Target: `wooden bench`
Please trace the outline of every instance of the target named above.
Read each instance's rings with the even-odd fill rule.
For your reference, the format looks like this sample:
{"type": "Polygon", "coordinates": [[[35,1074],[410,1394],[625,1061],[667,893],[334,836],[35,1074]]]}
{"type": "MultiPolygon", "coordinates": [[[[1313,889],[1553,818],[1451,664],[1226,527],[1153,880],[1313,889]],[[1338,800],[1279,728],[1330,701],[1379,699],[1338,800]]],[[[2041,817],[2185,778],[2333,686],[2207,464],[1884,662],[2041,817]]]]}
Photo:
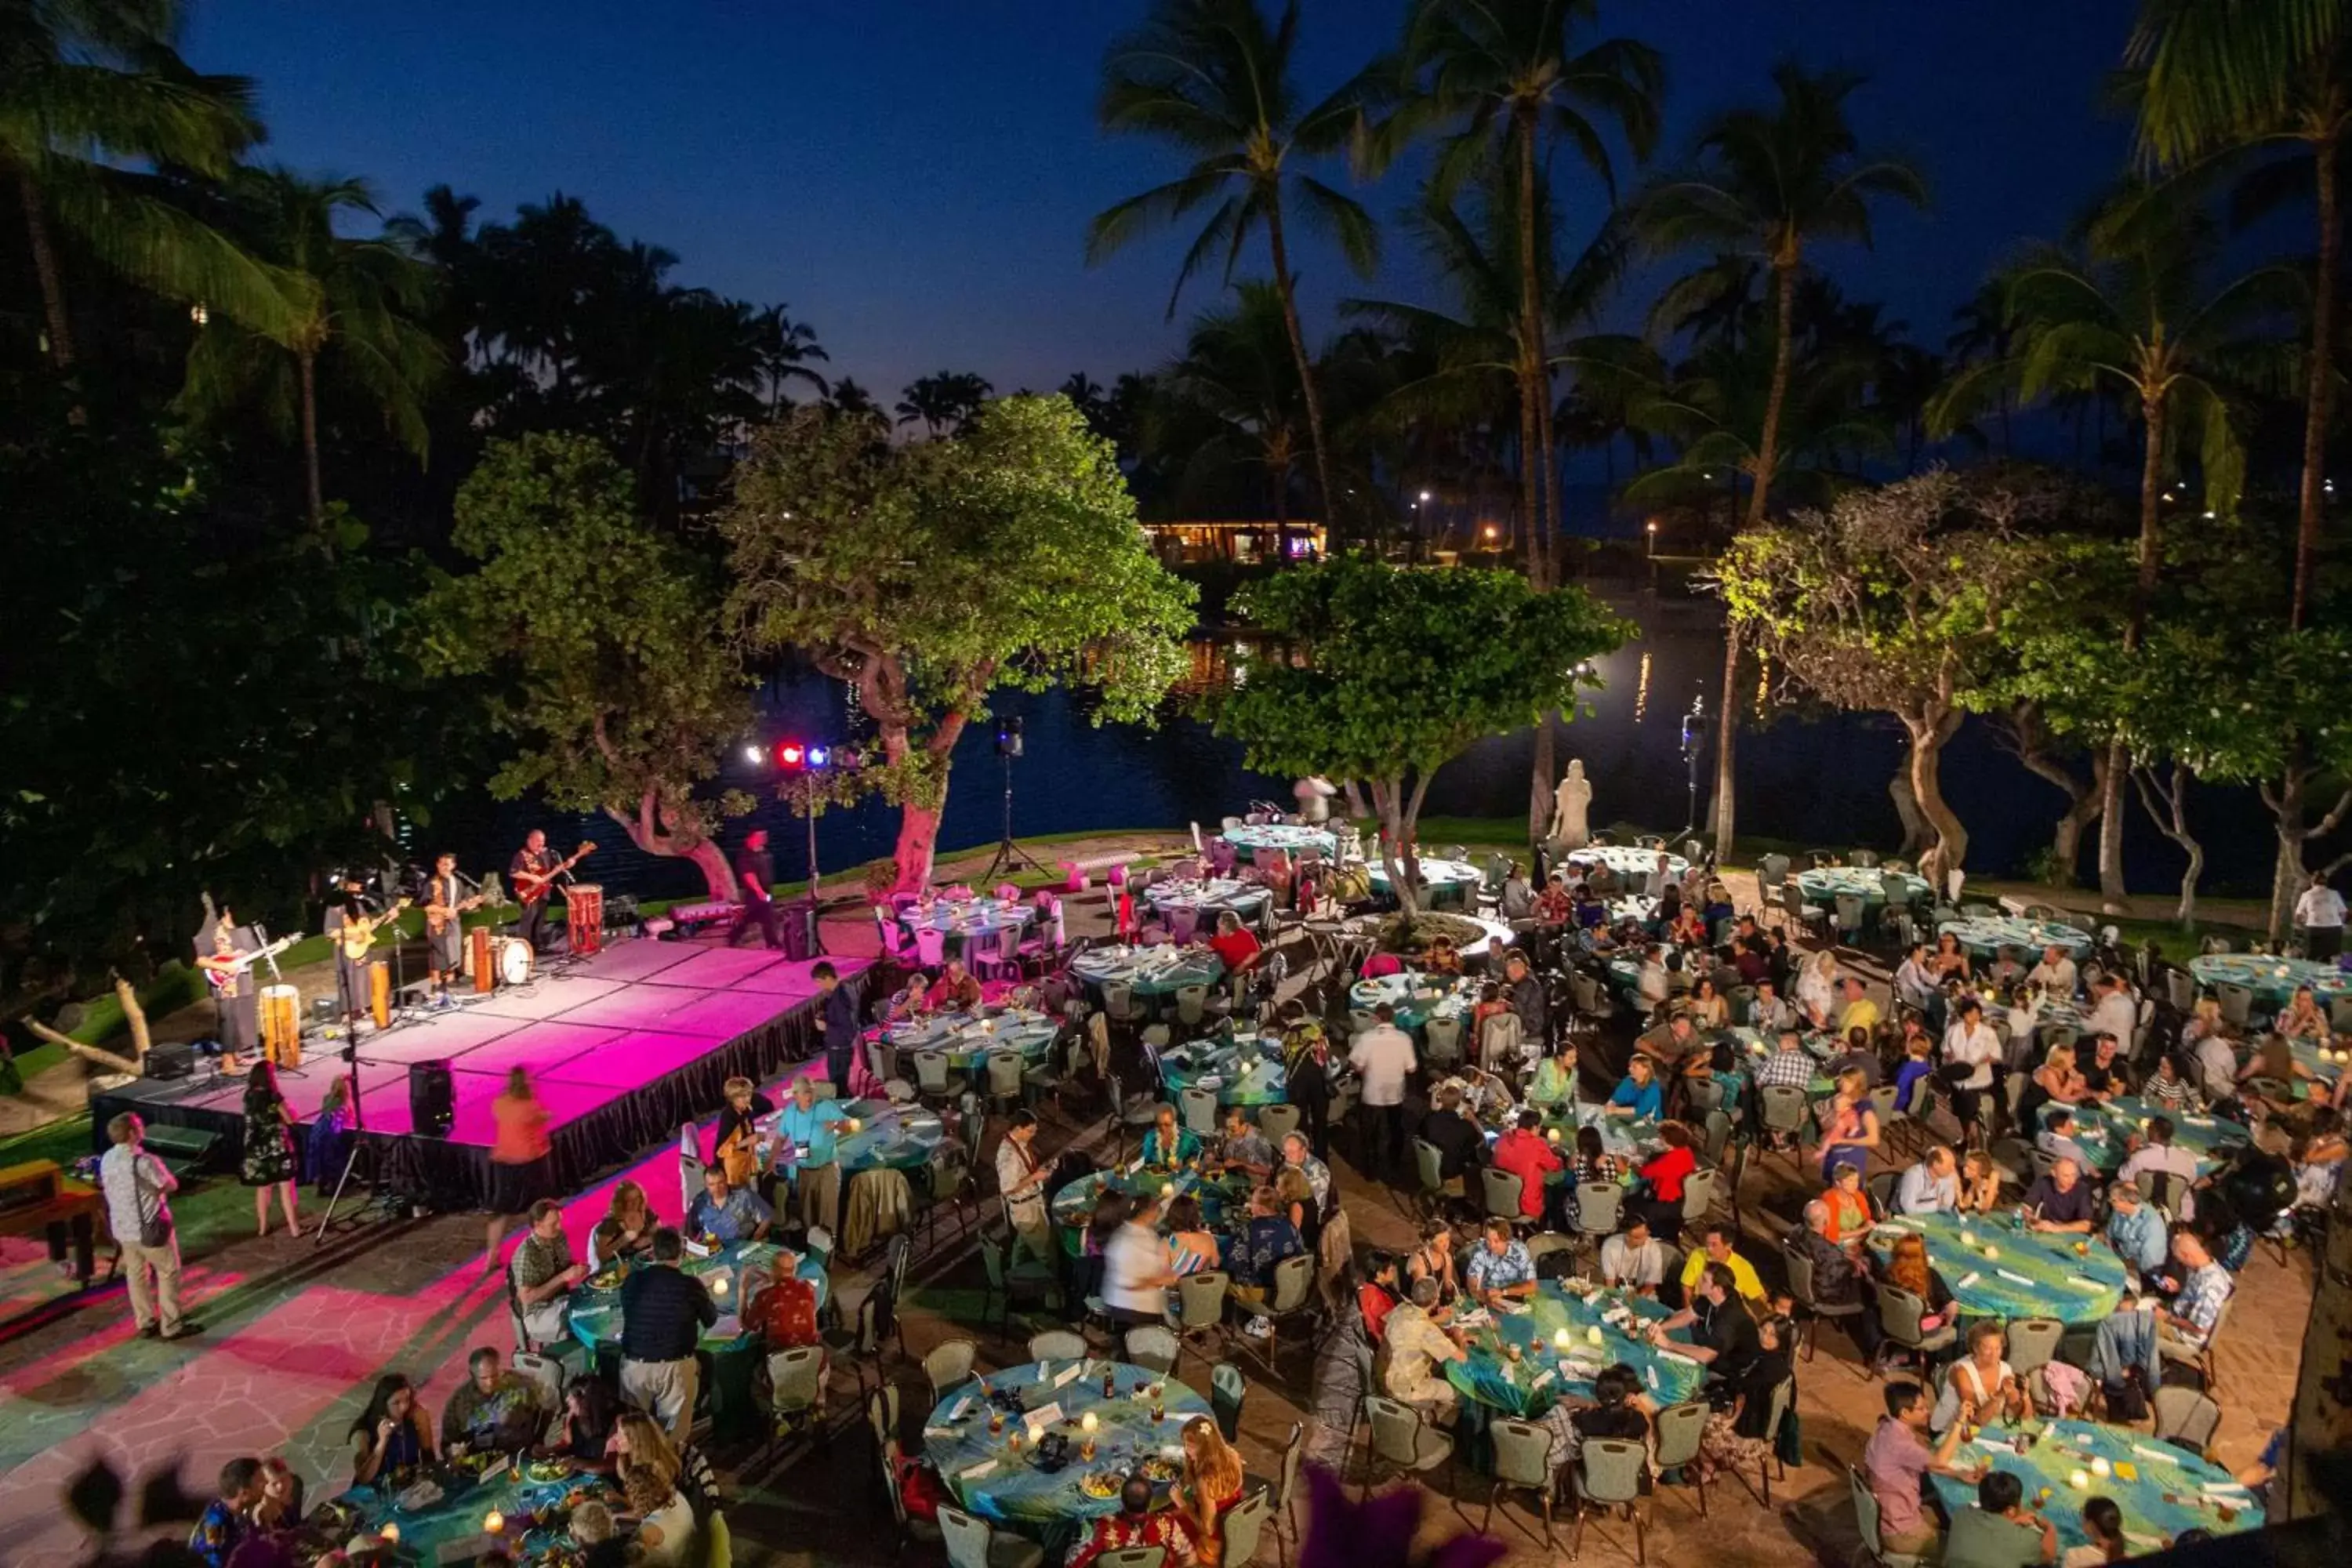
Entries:
{"type": "Polygon", "coordinates": [[[648,935],[657,936],[675,929],[685,936],[691,937],[704,927],[723,920],[730,921],[740,911],[740,904],[727,900],[709,900],[697,903],[674,905],[665,913],[645,921],[645,931],[648,935]]]}

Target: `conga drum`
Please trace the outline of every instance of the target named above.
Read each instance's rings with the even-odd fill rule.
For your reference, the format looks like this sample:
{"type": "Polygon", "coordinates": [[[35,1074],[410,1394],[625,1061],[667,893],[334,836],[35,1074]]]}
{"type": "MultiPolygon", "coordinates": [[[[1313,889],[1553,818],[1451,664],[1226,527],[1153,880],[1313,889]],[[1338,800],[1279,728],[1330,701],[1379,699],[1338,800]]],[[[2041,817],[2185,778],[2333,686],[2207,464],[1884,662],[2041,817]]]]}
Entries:
{"type": "Polygon", "coordinates": [[[371,1015],[379,1031],[390,1026],[391,980],[389,963],[383,960],[375,960],[369,964],[369,995],[371,1015]]]}
{"type": "Polygon", "coordinates": [[[265,1056],[277,1067],[292,1068],[299,1066],[301,1055],[299,1035],[299,995],[296,987],[287,984],[263,986],[258,994],[259,1034],[265,1056]]]}
{"type": "Polygon", "coordinates": [[[567,889],[567,934],[569,949],[573,954],[593,954],[601,951],[603,897],[601,884],[574,883],[567,889]]]}
{"type": "Polygon", "coordinates": [[[467,968],[478,994],[488,994],[494,990],[497,979],[492,958],[492,932],[488,925],[478,925],[470,931],[467,951],[467,968]]]}

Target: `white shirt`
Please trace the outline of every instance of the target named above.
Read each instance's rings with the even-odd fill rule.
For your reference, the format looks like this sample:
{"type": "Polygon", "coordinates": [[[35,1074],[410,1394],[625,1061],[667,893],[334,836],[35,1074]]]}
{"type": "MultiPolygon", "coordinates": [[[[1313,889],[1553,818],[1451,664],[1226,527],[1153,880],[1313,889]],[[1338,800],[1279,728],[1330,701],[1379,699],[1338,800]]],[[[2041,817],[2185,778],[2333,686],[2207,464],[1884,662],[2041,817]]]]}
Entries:
{"type": "Polygon", "coordinates": [[[1146,1283],[1168,1273],[1168,1247],[1154,1230],[1131,1222],[1121,1225],[1106,1245],[1102,1300],[1108,1308],[1156,1314],[1166,1311],[1166,1291],[1158,1286],[1146,1283]]]}
{"type": "Polygon", "coordinates": [[[166,1194],[176,1189],[177,1182],[158,1157],[142,1149],[135,1152],[129,1144],[111,1145],[100,1162],[100,1181],[108,1209],[110,1230],[119,1239],[137,1242],[146,1218],[170,1215],[166,1194]]]}
{"type": "Polygon", "coordinates": [[[2072,998],[2075,993],[2079,979],[2078,969],[2073,959],[2062,956],[2053,962],[2045,956],[2027,974],[2028,983],[2042,985],[2045,990],[2063,998],[2072,998]]]}
{"type": "Polygon", "coordinates": [[[2295,922],[2307,929],[2342,928],[2347,921],[2347,900],[2332,888],[2322,885],[2311,887],[2300,895],[2295,904],[2295,922]]]}
{"type": "Polygon", "coordinates": [[[2196,1056],[2200,1089],[2209,1102],[2217,1103],[2236,1099],[2239,1093],[2236,1082],[2237,1064],[2234,1049],[2225,1037],[2217,1033],[2204,1036],[2198,1043],[2196,1056]]]}
{"type": "Polygon", "coordinates": [[[2156,1171],[2174,1174],[2178,1179],[2176,1201],[2179,1211],[2175,1217],[2184,1221],[2193,1217],[2193,1203],[2189,1190],[2198,1174],[2198,1158],[2190,1152],[2177,1145],[2148,1143],[2131,1152],[2117,1171],[2116,1181],[2132,1183],[2144,1172],[2156,1171]]]}
{"type": "Polygon", "coordinates": [[[2138,1016],[2137,1004],[2126,990],[2116,990],[2108,993],[2092,1010],[2086,1018],[2084,1033],[2085,1039],[2102,1033],[2113,1034],[2126,1056],[2130,1051],[2138,1016]]]}
{"type": "Polygon", "coordinates": [[[1958,1201],[1958,1173],[1940,1177],[1936,1175],[1927,1163],[1922,1160],[1906,1168],[1900,1181],[1897,1194],[1897,1207],[1906,1215],[1957,1211],[1958,1201]]]}
{"type": "Polygon", "coordinates": [[[1909,1005],[1925,1010],[1930,999],[1937,994],[1937,986],[1927,968],[1914,960],[1906,957],[1899,966],[1894,976],[1893,986],[1898,997],[1909,1005]]]}
{"type": "Polygon", "coordinates": [[[1834,980],[1817,967],[1809,964],[1799,976],[1794,988],[1796,1001],[1799,1006],[1816,1018],[1827,1019],[1837,1008],[1837,996],[1834,980]]]}
{"type": "Polygon", "coordinates": [[[1972,1030],[1963,1023],[1954,1023],[1947,1032],[1943,1050],[1946,1061],[1969,1064],[1973,1068],[1969,1077],[1957,1087],[1973,1090],[1990,1089],[1992,1083],[1991,1064],[2000,1058],[2000,1038],[1990,1026],[1979,1022],[1972,1030]]]}
{"type": "Polygon", "coordinates": [[[1361,1104],[1373,1107],[1387,1107],[1403,1104],[1406,1077],[1418,1064],[1411,1036],[1391,1025],[1378,1025],[1355,1039],[1348,1059],[1361,1079],[1361,1104]]]}
{"type": "Polygon", "coordinates": [[[1610,1236],[1601,1246],[1601,1265],[1604,1279],[1609,1282],[1642,1286],[1656,1286],[1663,1281],[1664,1261],[1662,1245],[1654,1237],[1637,1250],[1632,1247],[1622,1234],[1610,1236]]]}

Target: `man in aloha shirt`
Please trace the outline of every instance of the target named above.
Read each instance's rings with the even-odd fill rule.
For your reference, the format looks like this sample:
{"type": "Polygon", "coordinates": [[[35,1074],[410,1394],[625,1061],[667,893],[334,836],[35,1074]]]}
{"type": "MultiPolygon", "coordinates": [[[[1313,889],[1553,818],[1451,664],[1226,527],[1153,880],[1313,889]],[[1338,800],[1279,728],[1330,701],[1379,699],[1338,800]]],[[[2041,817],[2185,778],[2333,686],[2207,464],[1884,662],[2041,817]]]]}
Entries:
{"type": "Polygon", "coordinates": [[[1465,1276],[1465,1290],[1492,1306],[1505,1297],[1524,1297],[1533,1295],[1538,1279],[1535,1264],[1525,1244],[1517,1239],[1507,1220],[1496,1218],[1486,1221],[1484,1237],[1468,1262],[1465,1276]]]}
{"type": "Polygon", "coordinates": [[[1176,1110],[1172,1105],[1162,1103],[1157,1107],[1154,1127],[1144,1135],[1141,1156],[1146,1166],[1160,1169],[1171,1169],[1190,1163],[1198,1159],[1202,1152],[1201,1141],[1197,1135],[1179,1125],[1176,1110]]]}
{"type": "Polygon", "coordinates": [[[1164,1568],[1189,1568],[1197,1557],[1186,1521],[1176,1510],[1156,1508],[1153,1484],[1138,1474],[1129,1476],[1123,1487],[1121,1512],[1096,1520],[1089,1536],[1070,1557],[1064,1568],[1087,1568],[1104,1552],[1129,1549],[1159,1547],[1165,1550],[1164,1568]]]}
{"type": "Polygon", "coordinates": [[[242,1458],[226,1462],[219,1474],[218,1493],[205,1508],[189,1537],[189,1548],[211,1568],[224,1568],[239,1545],[255,1532],[250,1512],[262,1497],[264,1470],[258,1459],[242,1458]]]}
{"type": "Polygon", "coordinates": [[[460,1440],[478,1447],[510,1451],[525,1447],[536,1441],[546,1413],[538,1405],[538,1386],[531,1379],[505,1368],[499,1352],[494,1347],[478,1347],[468,1359],[469,1378],[453,1393],[442,1410],[441,1436],[445,1447],[460,1440]]]}
{"type": "Polygon", "coordinates": [[[1308,1141],[1302,1132],[1292,1132],[1285,1137],[1282,1150],[1285,1163],[1299,1169],[1307,1178],[1318,1207],[1328,1211],[1330,1205],[1332,1178],[1328,1163],[1313,1155],[1308,1141]]]}

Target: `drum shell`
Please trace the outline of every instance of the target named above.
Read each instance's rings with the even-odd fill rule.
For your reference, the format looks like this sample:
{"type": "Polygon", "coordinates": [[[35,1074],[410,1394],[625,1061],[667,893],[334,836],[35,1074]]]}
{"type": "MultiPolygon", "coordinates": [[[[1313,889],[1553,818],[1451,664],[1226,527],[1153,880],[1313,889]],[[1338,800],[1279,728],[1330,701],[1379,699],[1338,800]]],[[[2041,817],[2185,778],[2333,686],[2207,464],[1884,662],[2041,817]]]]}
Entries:
{"type": "Polygon", "coordinates": [[[492,952],[492,932],[487,925],[480,925],[471,931],[467,951],[468,971],[472,977],[476,993],[488,994],[495,988],[496,973],[492,952]]]}
{"type": "Polygon", "coordinates": [[[262,987],[258,994],[258,1023],[262,1052],[275,1066],[294,1068],[301,1064],[299,992],[292,985],[275,984],[262,987]]]}
{"type": "Polygon", "coordinates": [[[593,954],[601,951],[603,924],[603,889],[600,884],[576,883],[566,889],[566,933],[570,951],[576,954],[593,954]]]}
{"type": "Polygon", "coordinates": [[[386,961],[377,960],[369,963],[369,1001],[371,1016],[379,1030],[390,1027],[391,968],[386,961]]]}
{"type": "Polygon", "coordinates": [[[535,965],[535,956],[529,942],[519,937],[507,937],[498,941],[493,970],[498,983],[506,985],[521,985],[530,982],[535,965]]]}

